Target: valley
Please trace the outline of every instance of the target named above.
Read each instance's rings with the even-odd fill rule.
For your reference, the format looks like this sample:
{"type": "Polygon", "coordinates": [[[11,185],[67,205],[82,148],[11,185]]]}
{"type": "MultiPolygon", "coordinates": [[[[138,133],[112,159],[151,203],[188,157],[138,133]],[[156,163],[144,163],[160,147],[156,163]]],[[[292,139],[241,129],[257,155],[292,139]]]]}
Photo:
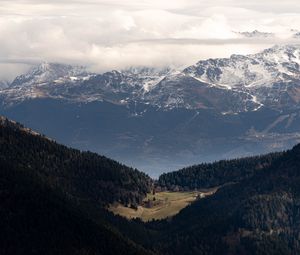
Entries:
{"type": "Polygon", "coordinates": [[[151,254],[189,255],[200,254],[218,255],[239,254],[251,255],[256,254],[299,254],[300,216],[299,210],[300,198],[299,184],[300,178],[300,144],[287,151],[243,158],[198,164],[160,175],[155,181],[141,171],[128,167],[108,158],[89,152],[84,152],[61,145],[18,123],[1,117],[0,122],[0,209],[1,226],[4,233],[0,238],[0,246],[4,254],[22,254],[19,250],[30,248],[40,254],[94,254],[130,254],[134,255],[151,254]]]}
{"type": "Polygon", "coordinates": [[[184,208],[189,205],[193,202],[197,200],[213,194],[216,192],[217,188],[213,188],[205,191],[176,192],[167,191],[165,192],[148,193],[141,205],[137,206],[137,208],[132,208],[129,206],[125,206],[118,203],[112,204],[108,209],[115,214],[120,215],[129,219],[139,218],[145,222],[153,220],[158,220],[168,218],[173,216],[180,212],[184,208]]]}

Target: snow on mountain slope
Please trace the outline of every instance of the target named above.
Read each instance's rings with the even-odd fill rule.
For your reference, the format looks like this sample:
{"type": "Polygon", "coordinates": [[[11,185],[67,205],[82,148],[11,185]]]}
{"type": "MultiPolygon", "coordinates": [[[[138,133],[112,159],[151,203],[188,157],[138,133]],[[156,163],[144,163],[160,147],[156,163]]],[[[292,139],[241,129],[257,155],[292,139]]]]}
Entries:
{"type": "Polygon", "coordinates": [[[88,73],[84,67],[76,67],[68,65],[48,63],[43,63],[33,68],[26,74],[17,77],[8,88],[0,88],[0,95],[2,103],[9,105],[32,98],[56,98],[79,102],[106,101],[118,104],[142,103],[165,109],[181,108],[192,109],[213,109],[223,113],[235,113],[258,110],[263,106],[279,110],[285,108],[292,109],[300,107],[300,45],[282,45],[270,48],[256,54],[248,55],[233,55],[229,58],[203,60],[181,71],[168,68],[133,67],[125,70],[107,72],[102,74],[88,73]]]}
{"type": "Polygon", "coordinates": [[[139,100],[145,92],[149,90],[165,77],[172,70],[169,68],[153,68],[141,67],[131,68],[121,71],[115,70],[101,74],[89,73],[84,67],[80,67],[60,64],[48,63],[43,63],[34,67],[27,73],[19,76],[7,87],[0,88],[0,95],[6,104],[12,104],[32,98],[57,98],[83,102],[99,101],[106,100],[121,103],[133,100],[139,100]]]}
{"type": "Polygon", "coordinates": [[[151,90],[151,89],[168,75],[170,75],[174,70],[168,67],[164,68],[158,68],[138,67],[131,67],[121,72],[125,75],[129,76],[133,80],[137,80],[140,84],[141,89],[145,92],[147,92],[151,90]]]}
{"type": "Polygon", "coordinates": [[[81,83],[95,74],[88,73],[84,67],[74,66],[55,63],[47,63],[45,62],[33,67],[25,74],[19,76],[14,79],[11,84],[1,89],[0,90],[0,95],[3,100],[4,104],[11,104],[26,100],[26,99],[39,98],[54,97],[63,98],[63,92],[67,86],[73,86],[81,83]]]}
{"type": "Polygon", "coordinates": [[[194,65],[187,68],[182,73],[204,83],[210,84],[210,86],[240,92],[248,93],[252,98],[253,103],[260,105],[255,110],[263,106],[279,110],[285,108],[293,109],[299,108],[300,96],[300,45],[283,45],[281,46],[275,46],[259,53],[245,56],[239,55],[233,55],[229,58],[203,60],[194,65]]]}
{"type": "Polygon", "coordinates": [[[270,86],[275,82],[280,81],[298,79],[300,78],[300,45],[289,45],[285,46],[277,46],[263,51],[257,54],[243,56],[241,55],[233,55],[229,58],[204,60],[200,61],[195,65],[189,67],[184,70],[185,74],[199,79],[204,82],[211,83],[221,87],[230,88],[247,87],[270,86]]]}
{"type": "Polygon", "coordinates": [[[299,39],[300,37],[300,32],[296,33],[296,35],[295,33],[294,38],[299,39]]]}
{"type": "Polygon", "coordinates": [[[10,84],[11,83],[5,80],[2,81],[0,81],[0,90],[3,89],[7,88],[10,84]]]}
{"type": "Polygon", "coordinates": [[[202,82],[180,72],[181,73],[175,73],[166,77],[151,90],[144,95],[143,99],[149,103],[165,109],[181,108],[190,109],[205,109],[216,110],[223,113],[234,113],[254,110],[259,107],[258,103],[253,101],[251,96],[247,92],[239,91],[234,91],[228,90],[214,86],[210,86],[209,84],[202,82]]]}
{"type": "Polygon", "coordinates": [[[271,38],[275,36],[275,35],[276,34],[267,32],[263,32],[256,30],[255,30],[251,32],[246,31],[244,32],[234,32],[238,35],[243,36],[241,37],[254,38],[271,38]]]}
{"type": "Polygon", "coordinates": [[[19,76],[12,82],[11,87],[26,86],[35,86],[50,82],[61,83],[67,80],[72,81],[80,79],[84,79],[88,74],[85,68],[83,67],[67,65],[55,63],[49,63],[45,62],[41,64],[36,66],[35,66],[28,71],[28,73],[19,76]]]}

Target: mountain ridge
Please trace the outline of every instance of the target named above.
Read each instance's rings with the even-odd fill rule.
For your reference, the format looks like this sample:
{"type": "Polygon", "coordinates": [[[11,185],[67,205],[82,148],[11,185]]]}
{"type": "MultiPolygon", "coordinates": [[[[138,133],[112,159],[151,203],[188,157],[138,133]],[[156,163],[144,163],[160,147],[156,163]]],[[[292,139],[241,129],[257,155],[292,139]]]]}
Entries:
{"type": "Polygon", "coordinates": [[[256,54],[246,55],[233,55],[229,58],[201,60],[197,63],[182,70],[174,70],[167,68],[132,67],[125,70],[107,72],[102,74],[90,73],[83,67],[51,63],[43,63],[31,69],[27,74],[19,76],[7,87],[0,90],[4,101],[16,102],[32,98],[62,98],[79,102],[106,100],[116,103],[127,104],[134,102],[144,103],[163,108],[167,110],[174,107],[179,107],[196,109],[206,107],[216,107],[220,112],[221,106],[227,108],[224,112],[256,111],[263,106],[275,109],[281,107],[292,108],[292,102],[297,104],[300,102],[297,84],[300,77],[300,45],[278,45],[256,54]],[[241,97],[241,102],[236,104],[242,107],[236,109],[226,103],[218,107],[211,105],[213,99],[207,98],[208,102],[202,99],[201,87],[204,87],[207,91],[216,90],[218,94],[226,93],[232,95],[237,94],[236,101],[241,97]],[[199,103],[194,105],[187,97],[185,93],[190,96],[194,94],[199,103]],[[193,91],[189,92],[187,84],[191,84],[193,91]],[[282,102],[282,97],[291,102],[282,102]],[[275,100],[280,102],[274,104],[275,100]]]}

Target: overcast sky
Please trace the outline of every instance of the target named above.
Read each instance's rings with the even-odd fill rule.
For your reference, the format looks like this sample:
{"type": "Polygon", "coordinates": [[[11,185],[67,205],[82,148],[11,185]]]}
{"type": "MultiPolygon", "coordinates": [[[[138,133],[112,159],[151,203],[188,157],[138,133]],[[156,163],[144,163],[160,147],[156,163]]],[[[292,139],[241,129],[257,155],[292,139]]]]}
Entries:
{"type": "Polygon", "coordinates": [[[299,0],[254,0],[250,1],[238,0],[163,0],[20,0],[0,0],[0,77],[9,79],[28,68],[28,64],[33,64],[42,61],[49,61],[84,65],[88,65],[91,70],[100,72],[112,69],[119,69],[134,65],[161,66],[167,65],[184,66],[191,64],[201,59],[213,57],[226,57],[234,53],[248,54],[253,53],[277,43],[291,43],[291,29],[300,30],[300,5],[299,0]],[[276,38],[262,39],[251,39],[243,38],[234,31],[252,31],[256,29],[265,32],[271,32],[276,34],[276,38]]]}

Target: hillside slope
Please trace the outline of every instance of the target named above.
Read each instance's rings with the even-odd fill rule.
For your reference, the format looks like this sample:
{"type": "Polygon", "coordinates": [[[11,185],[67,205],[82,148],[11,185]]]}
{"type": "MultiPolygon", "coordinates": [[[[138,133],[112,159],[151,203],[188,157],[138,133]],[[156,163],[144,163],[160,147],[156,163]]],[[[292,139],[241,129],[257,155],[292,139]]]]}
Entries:
{"type": "MultiPolygon", "coordinates": [[[[134,205],[142,200],[151,187],[152,180],[143,173],[127,167],[107,158],[88,152],[82,152],[62,146],[19,124],[0,116],[0,225],[1,229],[0,240],[0,254],[123,254],[151,254],[137,245],[119,232],[115,225],[127,226],[127,221],[113,216],[104,210],[109,203],[116,201],[125,205],[134,205]]],[[[128,231],[135,232],[129,226],[128,231]]]]}
{"type": "Polygon", "coordinates": [[[9,163],[1,158],[0,163],[0,225],[1,229],[0,240],[0,253],[8,255],[35,254],[44,254],[48,255],[57,254],[73,255],[100,254],[114,255],[115,254],[130,254],[134,255],[145,254],[151,254],[132,242],[124,238],[117,232],[107,224],[96,224],[93,220],[89,219],[80,207],[60,192],[52,189],[29,169],[18,165],[17,163],[9,163]]]}
{"type": "Polygon", "coordinates": [[[257,172],[269,166],[277,159],[282,156],[282,153],[270,153],[270,154],[230,160],[223,160],[212,163],[205,163],[184,168],[180,170],[162,174],[156,183],[157,187],[160,189],[175,190],[173,189],[185,190],[189,190],[210,188],[219,186],[230,183],[239,182],[245,179],[251,178],[257,172]]]}
{"type": "Polygon", "coordinates": [[[114,201],[118,201],[126,205],[139,203],[146,195],[150,190],[152,181],[147,175],[135,169],[130,168],[117,162],[94,153],[86,152],[68,148],[44,137],[20,125],[1,117],[0,122],[0,158],[6,161],[18,164],[18,166],[28,168],[39,176],[51,186],[60,188],[68,195],[75,198],[92,200],[101,205],[105,205],[114,201]]]}
{"type": "Polygon", "coordinates": [[[299,254],[300,250],[300,189],[300,144],[274,160],[272,164],[256,172],[252,177],[222,188],[212,196],[203,199],[196,202],[182,211],[169,222],[154,223],[155,229],[159,229],[162,233],[157,241],[157,248],[165,254],[270,254],[299,254]]]}

